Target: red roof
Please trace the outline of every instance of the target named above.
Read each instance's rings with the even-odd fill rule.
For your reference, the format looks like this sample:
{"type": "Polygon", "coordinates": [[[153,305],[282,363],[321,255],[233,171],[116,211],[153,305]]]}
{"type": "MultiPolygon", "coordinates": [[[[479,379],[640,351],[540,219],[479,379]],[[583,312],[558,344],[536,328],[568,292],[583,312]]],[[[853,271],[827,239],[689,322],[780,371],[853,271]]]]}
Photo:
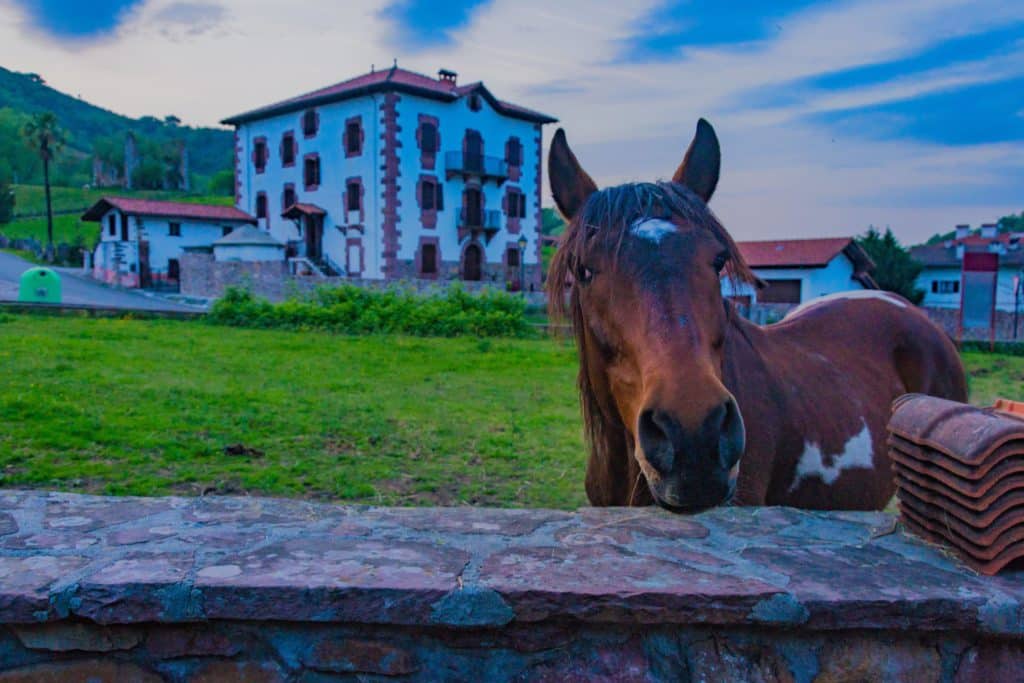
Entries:
{"type": "Polygon", "coordinates": [[[127,214],[176,218],[186,218],[202,220],[256,223],[256,218],[234,207],[230,206],[151,200],[111,196],[101,198],[83,214],[82,220],[98,222],[113,207],[127,214]]]}
{"type": "Polygon", "coordinates": [[[452,101],[472,92],[479,92],[498,112],[508,116],[538,123],[554,123],[557,119],[536,111],[498,100],[479,82],[458,86],[452,83],[396,67],[372,72],[301,95],[243,113],[223,120],[225,125],[235,125],[309,107],[335,102],[376,92],[399,91],[431,98],[452,101]]]}
{"type": "Polygon", "coordinates": [[[824,267],[837,255],[854,243],[852,237],[804,239],[738,242],[737,246],[749,266],[756,268],[791,267],[824,267]]]}

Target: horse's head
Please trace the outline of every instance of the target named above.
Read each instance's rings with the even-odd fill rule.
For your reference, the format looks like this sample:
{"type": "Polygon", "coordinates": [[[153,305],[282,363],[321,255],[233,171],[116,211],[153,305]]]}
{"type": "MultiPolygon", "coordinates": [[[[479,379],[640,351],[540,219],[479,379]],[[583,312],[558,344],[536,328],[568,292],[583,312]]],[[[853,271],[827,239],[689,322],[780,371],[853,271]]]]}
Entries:
{"type": "Polygon", "coordinates": [[[721,296],[721,276],[755,282],[733,241],[706,205],[717,184],[720,161],[719,143],[711,126],[701,118],[695,137],[671,182],[625,184],[600,191],[579,164],[560,129],[554,137],[549,158],[549,171],[554,200],[569,224],[551,266],[548,283],[552,308],[571,315],[580,354],[580,389],[593,457],[629,458],[629,453],[611,453],[599,443],[615,427],[629,432],[626,439],[655,500],[666,508],[692,510],[727,502],[733,490],[739,459],[746,447],[743,420],[734,397],[723,383],[723,359],[732,306],[721,296]],[[569,283],[569,297],[562,288],[569,283]]]}

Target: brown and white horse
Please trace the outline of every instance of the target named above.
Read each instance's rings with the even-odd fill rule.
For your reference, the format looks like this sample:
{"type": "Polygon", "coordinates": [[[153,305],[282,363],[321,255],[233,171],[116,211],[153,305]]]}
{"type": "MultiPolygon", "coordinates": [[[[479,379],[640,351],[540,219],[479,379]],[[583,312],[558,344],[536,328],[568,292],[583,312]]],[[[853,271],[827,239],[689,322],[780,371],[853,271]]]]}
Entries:
{"type": "Polygon", "coordinates": [[[569,148],[562,129],[554,135],[548,169],[555,202],[570,223],[552,263],[547,286],[555,314],[570,315],[580,355],[579,387],[590,450],[585,491],[593,505],[645,505],[654,502],[674,510],[696,510],[732,501],[745,505],[782,505],[826,509],[880,509],[895,492],[885,441],[890,404],[899,395],[914,391],[965,402],[966,381],[957,350],[945,334],[907,300],[887,292],[865,291],[836,295],[803,305],[777,324],[761,327],[742,319],[721,292],[721,277],[758,284],[730,236],[706,205],[718,182],[721,152],[713,129],[704,119],[671,182],[636,183],[598,190],[569,148]]]}

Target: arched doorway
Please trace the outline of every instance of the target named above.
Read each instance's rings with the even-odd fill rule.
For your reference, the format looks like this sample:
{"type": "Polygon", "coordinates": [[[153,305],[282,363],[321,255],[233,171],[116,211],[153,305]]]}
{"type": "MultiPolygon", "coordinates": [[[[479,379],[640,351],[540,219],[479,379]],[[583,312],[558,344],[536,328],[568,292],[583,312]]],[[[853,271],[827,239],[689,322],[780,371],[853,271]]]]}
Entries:
{"type": "Polygon", "coordinates": [[[463,254],[462,275],[463,280],[470,281],[480,281],[482,278],[482,251],[478,244],[470,244],[465,250],[463,254]]]}

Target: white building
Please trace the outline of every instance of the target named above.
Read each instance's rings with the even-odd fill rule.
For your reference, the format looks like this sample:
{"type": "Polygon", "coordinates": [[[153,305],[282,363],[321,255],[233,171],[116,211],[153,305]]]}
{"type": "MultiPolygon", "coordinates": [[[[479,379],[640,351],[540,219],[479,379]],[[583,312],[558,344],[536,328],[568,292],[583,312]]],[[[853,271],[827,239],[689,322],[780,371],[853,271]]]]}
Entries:
{"type": "Polygon", "coordinates": [[[150,200],[120,197],[103,197],[82,215],[82,220],[100,223],[100,239],[93,253],[92,275],[102,281],[127,287],[151,287],[158,286],[177,287],[180,275],[180,257],[186,247],[208,247],[240,226],[255,223],[255,218],[234,207],[150,200]]]}
{"type": "Polygon", "coordinates": [[[523,270],[528,288],[540,285],[541,161],[541,127],[555,118],[496,99],[481,82],[458,86],[454,72],[441,71],[437,79],[397,68],[378,71],[226,119],[236,130],[236,207],[257,216],[259,226],[287,245],[289,258],[307,259],[324,272],[371,279],[413,278],[483,280],[517,287],[523,270]],[[522,254],[517,244],[523,237],[527,246],[522,254]]]}
{"type": "Polygon", "coordinates": [[[997,310],[1014,311],[1017,284],[1024,273],[1024,252],[1021,245],[1024,235],[1019,233],[998,233],[996,224],[986,224],[973,233],[968,225],[957,225],[954,238],[938,244],[913,247],[910,251],[912,257],[924,266],[917,280],[917,287],[925,292],[922,306],[936,308],[959,309],[961,305],[963,273],[962,266],[965,253],[976,252],[995,254],[998,260],[996,281],[995,304],[997,310]]]}
{"type": "Polygon", "coordinates": [[[727,280],[723,280],[723,293],[746,305],[753,303],[772,304],[799,304],[818,297],[843,291],[862,289],[877,289],[877,285],[871,277],[870,272],[874,265],[870,258],[852,237],[738,242],[737,245],[747,263],[767,287],[759,290],[744,284],[739,291],[734,291],[727,280]]]}

